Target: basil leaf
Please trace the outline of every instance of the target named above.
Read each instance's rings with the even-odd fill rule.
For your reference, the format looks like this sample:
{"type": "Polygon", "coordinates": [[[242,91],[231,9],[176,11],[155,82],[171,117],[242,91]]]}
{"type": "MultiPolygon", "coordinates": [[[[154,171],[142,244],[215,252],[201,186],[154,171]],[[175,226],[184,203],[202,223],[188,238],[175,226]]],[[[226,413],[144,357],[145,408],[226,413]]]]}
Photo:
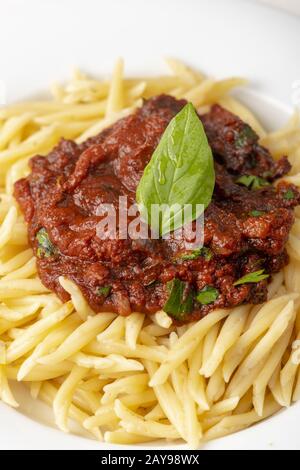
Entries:
{"type": "Polygon", "coordinates": [[[51,241],[47,232],[45,228],[42,228],[37,232],[36,237],[38,243],[37,254],[38,258],[47,258],[56,255],[58,251],[51,241]]]}
{"type": "Polygon", "coordinates": [[[213,156],[204,131],[203,126],[192,104],[188,103],[170,122],[165,131],[145,170],[137,188],[136,199],[142,216],[157,233],[164,235],[183,226],[184,204],[192,204],[192,211],[188,218],[185,213],[184,221],[185,225],[198,218],[211,201],[215,182],[213,156]],[[168,209],[162,207],[161,217],[151,220],[151,212],[154,204],[167,205],[168,209]],[[173,204],[177,208],[173,212],[169,209],[173,204]],[[204,208],[197,208],[195,204],[203,204],[204,208]]]}
{"type": "Polygon", "coordinates": [[[193,311],[194,299],[194,293],[191,289],[188,294],[184,300],[182,301],[180,311],[181,314],[187,314],[192,312],[193,311]]]}
{"type": "Polygon", "coordinates": [[[254,217],[258,217],[264,215],[265,213],[265,211],[255,210],[251,210],[253,211],[249,212],[249,215],[254,217]]]}
{"type": "Polygon", "coordinates": [[[284,194],[283,197],[285,200],[290,200],[294,199],[295,195],[295,194],[292,189],[289,188],[284,194]]]}
{"type": "Polygon", "coordinates": [[[182,319],[186,313],[191,313],[193,309],[193,291],[190,290],[185,297],[185,291],[188,284],[176,278],[167,283],[167,288],[169,292],[169,297],[167,301],[163,307],[163,310],[171,316],[178,320],[182,319]]]}
{"type": "Polygon", "coordinates": [[[213,257],[213,253],[210,249],[206,247],[201,247],[203,248],[196,249],[188,253],[181,256],[181,259],[186,260],[192,260],[196,259],[203,256],[206,261],[210,261],[213,257]]]}
{"type": "Polygon", "coordinates": [[[233,285],[235,286],[247,283],[257,283],[269,277],[269,274],[264,274],[264,269],[263,269],[247,274],[235,282],[234,283],[233,285]]]}
{"type": "Polygon", "coordinates": [[[97,289],[97,295],[102,296],[106,298],[110,294],[111,290],[111,286],[102,286],[97,289]]]}
{"type": "Polygon", "coordinates": [[[236,180],[236,183],[241,184],[249,188],[254,190],[259,189],[265,186],[269,186],[270,184],[268,181],[263,178],[253,175],[243,175],[236,180]]]}
{"type": "Polygon", "coordinates": [[[196,299],[199,303],[203,305],[207,305],[215,301],[219,296],[219,291],[215,288],[211,286],[206,286],[196,294],[196,299]]]}

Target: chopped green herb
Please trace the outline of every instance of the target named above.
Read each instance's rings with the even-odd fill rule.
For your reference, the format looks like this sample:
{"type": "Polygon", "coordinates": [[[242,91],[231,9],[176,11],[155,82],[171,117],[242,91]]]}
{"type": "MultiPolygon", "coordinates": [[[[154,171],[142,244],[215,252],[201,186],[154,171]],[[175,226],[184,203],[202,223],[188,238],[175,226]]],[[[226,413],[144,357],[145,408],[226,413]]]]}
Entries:
{"type": "Polygon", "coordinates": [[[194,294],[192,290],[191,290],[186,294],[187,283],[186,283],[176,278],[167,283],[167,288],[169,293],[169,297],[163,308],[164,311],[178,320],[182,319],[186,313],[191,313],[193,309],[193,300],[194,294]]]}
{"type": "Polygon", "coordinates": [[[185,260],[192,260],[196,259],[200,257],[203,257],[206,261],[210,261],[213,257],[213,253],[210,249],[206,247],[202,247],[194,250],[181,256],[182,259],[185,260]]]}
{"type": "Polygon", "coordinates": [[[265,186],[269,186],[270,184],[268,181],[263,178],[253,175],[243,175],[236,180],[236,183],[241,184],[247,187],[252,190],[256,190],[261,188],[265,186]]]}
{"type": "Polygon", "coordinates": [[[259,177],[255,177],[255,178],[251,187],[251,189],[255,190],[257,189],[261,189],[261,188],[266,186],[270,186],[270,183],[266,180],[263,178],[259,177]]]}
{"type": "Polygon", "coordinates": [[[264,274],[264,269],[262,269],[248,274],[247,274],[238,280],[233,284],[235,286],[247,283],[257,283],[269,277],[269,274],[264,274]]]}
{"type": "Polygon", "coordinates": [[[36,237],[38,243],[37,254],[38,258],[47,258],[53,256],[57,254],[57,250],[56,248],[51,241],[47,232],[45,228],[42,228],[37,232],[36,237]]]}
{"type": "Polygon", "coordinates": [[[264,215],[265,213],[265,211],[255,210],[251,210],[253,211],[249,212],[249,215],[254,217],[258,217],[264,215]]]}
{"type": "Polygon", "coordinates": [[[215,288],[211,286],[206,286],[200,291],[196,294],[196,299],[199,303],[203,305],[207,305],[213,302],[217,299],[219,295],[219,291],[215,288]]]}
{"type": "Polygon", "coordinates": [[[249,125],[245,124],[245,125],[242,130],[238,133],[235,139],[235,146],[239,148],[243,148],[244,146],[254,142],[257,141],[257,135],[249,125]]]}
{"type": "Polygon", "coordinates": [[[284,193],[283,198],[286,200],[290,200],[294,199],[295,195],[294,191],[291,189],[289,189],[284,193]]]}
{"type": "Polygon", "coordinates": [[[97,295],[102,296],[106,298],[110,294],[111,290],[111,286],[102,286],[97,289],[97,295]]]}
{"type": "Polygon", "coordinates": [[[253,183],[255,177],[251,175],[244,175],[240,177],[236,180],[236,183],[243,185],[249,188],[250,188],[253,183]]]}

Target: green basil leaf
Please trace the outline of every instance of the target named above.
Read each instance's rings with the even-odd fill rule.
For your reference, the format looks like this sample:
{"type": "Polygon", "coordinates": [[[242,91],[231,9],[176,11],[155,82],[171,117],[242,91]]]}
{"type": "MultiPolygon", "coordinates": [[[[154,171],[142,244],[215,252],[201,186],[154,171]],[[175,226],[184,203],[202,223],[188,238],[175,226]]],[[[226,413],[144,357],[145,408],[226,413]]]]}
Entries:
{"type": "Polygon", "coordinates": [[[235,282],[234,283],[233,285],[235,286],[247,283],[257,283],[269,277],[269,274],[264,274],[264,269],[263,269],[250,273],[247,274],[235,282]]]}
{"type": "Polygon", "coordinates": [[[45,228],[42,228],[37,232],[36,237],[38,243],[37,254],[38,258],[47,258],[56,255],[58,251],[54,245],[51,241],[47,232],[45,228]]]}
{"type": "Polygon", "coordinates": [[[254,217],[258,217],[264,215],[265,213],[265,211],[255,210],[253,210],[249,212],[249,215],[254,217]]]}
{"type": "Polygon", "coordinates": [[[169,297],[164,306],[163,310],[171,316],[178,320],[182,319],[186,313],[191,313],[193,309],[193,299],[194,295],[191,289],[185,297],[185,292],[187,285],[186,283],[176,278],[167,283],[167,288],[169,292],[169,297]]]}
{"type": "Polygon", "coordinates": [[[203,248],[196,249],[192,251],[181,256],[181,259],[186,260],[192,260],[196,259],[200,257],[203,257],[206,261],[210,261],[213,257],[213,253],[210,249],[206,247],[201,247],[203,248]]]}
{"type": "Polygon", "coordinates": [[[236,183],[241,184],[247,187],[252,190],[256,190],[261,188],[265,186],[269,186],[270,184],[268,181],[263,178],[253,175],[243,175],[236,180],[236,183]]]}
{"type": "Polygon", "coordinates": [[[206,286],[196,294],[196,299],[199,303],[203,305],[207,305],[213,302],[219,297],[219,290],[211,286],[206,286]]]}
{"type": "Polygon", "coordinates": [[[181,306],[180,313],[183,314],[188,314],[192,312],[193,311],[194,299],[194,293],[191,289],[188,294],[184,300],[182,301],[181,306]]]}
{"type": "Polygon", "coordinates": [[[184,217],[184,224],[189,223],[199,217],[204,209],[195,206],[202,204],[206,208],[210,202],[212,197],[215,181],[214,165],[212,152],[206,137],[203,126],[192,104],[188,103],[170,122],[165,131],[145,170],[137,188],[136,199],[142,216],[157,233],[164,235],[183,226],[184,204],[191,204],[193,209],[189,217],[184,217]],[[151,220],[152,204],[165,205],[169,208],[173,205],[177,208],[173,212],[162,207],[161,217],[156,220],[151,220]]]}
{"type": "Polygon", "coordinates": [[[111,286],[102,286],[98,288],[97,289],[97,295],[102,296],[106,298],[110,294],[111,290],[111,286]]]}
{"type": "Polygon", "coordinates": [[[289,188],[284,194],[283,197],[285,200],[290,200],[294,199],[295,195],[295,194],[293,190],[289,188]]]}

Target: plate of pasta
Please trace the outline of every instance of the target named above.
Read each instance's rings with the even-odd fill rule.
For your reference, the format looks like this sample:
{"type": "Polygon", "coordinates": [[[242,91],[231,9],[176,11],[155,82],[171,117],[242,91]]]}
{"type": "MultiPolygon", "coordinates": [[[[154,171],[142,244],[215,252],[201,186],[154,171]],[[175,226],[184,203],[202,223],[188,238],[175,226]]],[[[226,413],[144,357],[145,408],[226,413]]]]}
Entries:
{"type": "MultiPolygon", "coordinates": [[[[199,42],[209,33],[209,24],[217,23],[219,38],[228,32],[219,20],[223,13],[230,22],[232,10],[239,16],[243,44],[236,46],[236,37],[226,37],[226,46],[252,51],[252,59],[242,57],[239,64],[229,68],[226,56],[216,67],[215,49],[207,45],[203,61],[194,52],[184,57],[178,37],[166,51],[165,68],[155,69],[140,45],[139,54],[146,66],[138,61],[129,31],[134,17],[124,27],[125,5],[115,2],[124,15],[114,16],[113,7],[89,0],[98,13],[103,9],[126,36],[126,47],[119,47],[120,57],[109,70],[120,41],[115,40],[95,63],[95,52],[81,49],[79,37],[70,58],[78,64],[68,81],[61,69],[65,56],[51,57],[52,48],[66,48],[64,20],[59,24],[57,37],[42,45],[50,56],[44,71],[35,59],[36,36],[31,32],[28,39],[30,72],[21,84],[9,78],[18,71],[21,64],[5,62],[0,113],[0,432],[4,448],[184,448],[188,449],[265,448],[297,448],[296,422],[299,417],[300,379],[300,147],[299,85],[293,63],[278,78],[276,65],[264,74],[259,71],[269,47],[266,43],[260,57],[253,57],[256,47],[242,31],[244,26],[259,16],[262,23],[255,26],[258,37],[263,38],[266,27],[282,55],[299,35],[299,20],[250,2],[224,1],[218,16],[205,2],[178,2],[175,24],[181,23],[181,7],[190,3],[183,27],[188,45],[189,21],[194,23],[194,13],[205,12],[207,23],[197,38],[199,42]],[[288,33],[283,46],[276,35],[277,24],[284,24],[288,33]],[[39,92],[55,73],[49,92],[39,92]],[[283,426],[296,430],[288,436],[281,436],[283,426]],[[286,98],[288,84],[294,110],[286,98]],[[258,73],[247,76],[251,67],[258,73]]],[[[152,50],[160,56],[164,15],[168,15],[169,1],[160,6],[160,20],[155,2],[147,25],[159,24],[152,50]]],[[[45,2],[48,18],[55,18],[58,10],[64,19],[69,2],[45,2]]],[[[81,1],[75,2],[70,32],[81,22],[81,1]]],[[[92,31],[92,37],[102,43],[110,30],[107,24],[101,32],[92,31]]],[[[13,12],[7,4],[6,15],[9,20],[13,12]]],[[[30,11],[40,7],[29,1],[30,11]]]]}

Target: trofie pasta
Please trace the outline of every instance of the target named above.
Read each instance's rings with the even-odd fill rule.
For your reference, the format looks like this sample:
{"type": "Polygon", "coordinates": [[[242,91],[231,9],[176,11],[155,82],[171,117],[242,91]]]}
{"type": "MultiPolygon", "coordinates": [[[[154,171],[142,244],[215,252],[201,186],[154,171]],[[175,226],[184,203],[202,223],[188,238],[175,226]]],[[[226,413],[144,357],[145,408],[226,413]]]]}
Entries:
{"type": "Polygon", "coordinates": [[[285,268],[273,276],[268,288],[268,301],[258,305],[243,304],[233,308],[217,308],[199,320],[181,326],[162,310],[150,316],[134,312],[125,317],[109,311],[95,314],[78,286],[64,275],[59,278],[60,284],[72,299],[64,303],[44,286],[37,273],[35,258],[27,240],[27,229],[23,216],[13,195],[13,183],[29,173],[28,159],[36,154],[47,154],[62,136],[82,143],[122,117],[127,116],[142,104],[142,99],[163,93],[190,101],[202,112],[208,110],[211,104],[218,103],[241,118],[256,131],[262,144],[269,148],[275,159],[287,154],[293,167],[285,180],[300,186],[300,118],[296,113],[282,130],[268,133],[248,108],[230,95],[230,91],[246,82],[238,77],[217,81],[189,68],[177,60],[169,59],[170,75],[158,77],[124,78],[123,60],[117,61],[111,80],[97,81],[76,70],[71,81],[63,86],[56,84],[52,87],[53,100],[24,102],[0,109],[0,391],[0,399],[12,407],[19,406],[13,394],[13,382],[18,381],[29,387],[33,399],[41,399],[52,407],[56,424],[64,432],[69,432],[69,419],[77,421],[94,438],[117,444],[135,444],[163,439],[170,441],[186,441],[191,448],[197,448],[204,442],[238,431],[270,416],[300,399],[300,213],[298,209],[287,247],[290,260],[285,268]]]}

